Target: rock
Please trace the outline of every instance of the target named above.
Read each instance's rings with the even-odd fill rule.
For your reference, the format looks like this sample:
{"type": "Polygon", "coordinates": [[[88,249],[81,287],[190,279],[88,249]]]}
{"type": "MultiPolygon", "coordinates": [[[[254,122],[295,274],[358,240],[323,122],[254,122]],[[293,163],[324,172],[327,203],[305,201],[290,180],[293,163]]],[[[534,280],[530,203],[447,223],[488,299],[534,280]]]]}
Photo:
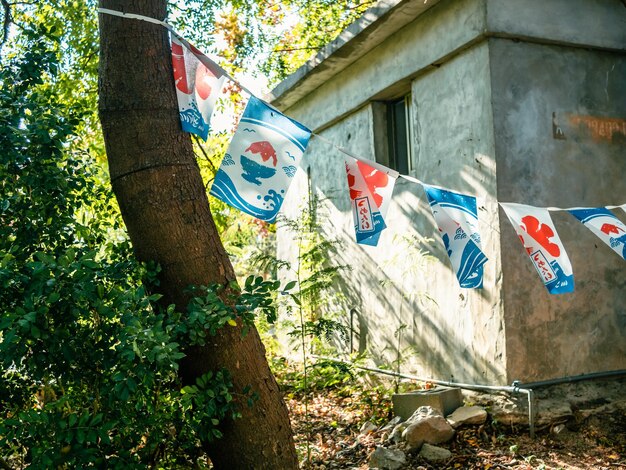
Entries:
{"type": "Polygon", "coordinates": [[[394,428],[389,436],[388,440],[393,442],[396,444],[400,443],[402,439],[402,434],[405,429],[406,429],[407,425],[406,423],[398,423],[394,428]]]}
{"type": "Polygon", "coordinates": [[[438,411],[430,407],[420,407],[406,422],[407,427],[402,433],[402,439],[406,444],[407,451],[415,451],[420,449],[423,443],[436,444],[449,441],[454,435],[454,430],[438,411]]]}
{"type": "Polygon", "coordinates": [[[564,424],[560,424],[551,428],[550,432],[553,434],[557,435],[561,433],[565,428],[565,426],[564,424]]]}
{"type": "Polygon", "coordinates": [[[402,422],[402,417],[398,416],[396,416],[391,420],[386,424],[386,425],[381,428],[381,431],[392,431],[396,426],[397,425],[402,422]]]}
{"type": "Polygon", "coordinates": [[[406,457],[403,451],[390,449],[378,446],[374,452],[370,455],[369,464],[369,469],[377,468],[383,470],[395,470],[399,469],[406,464],[406,457]]]}
{"type": "Polygon", "coordinates": [[[546,399],[538,402],[537,416],[535,422],[536,426],[547,426],[568,421],[569,419],[573,417],[573,412],[570,403],[567,402],[560,399],[546,399]]]}
{"type": "Polygon", "coordinates": [[[528,426],[528,405],[526,395],[483,394],[476,392],[466,394],[466,400],[488,408],[493,421],[506,426],[528,426]]]}
{"type": "Polygon", "coordinates": [[[361,426],[360,431],[360,435],[365,435],[370,433],[376,431],[377,427],[376,425],[368,421],[361,426]]]}
{"type": "Polygon", "coordinates": [[[442,463],[446,461],[452,457],[452,453],[448,450],[443,448],[424,443],[419,454],[424,459],[431,463],[442,463]]]}
{"type": "Polygon", "coordinates": [[[453,428],[457,428],[463,425],[483,424],[486,420],[487,416],[487,412],[482,408],[478,406],[465,406],[456,409],[452,414],[447,417],[447,420],[453,428]]]}

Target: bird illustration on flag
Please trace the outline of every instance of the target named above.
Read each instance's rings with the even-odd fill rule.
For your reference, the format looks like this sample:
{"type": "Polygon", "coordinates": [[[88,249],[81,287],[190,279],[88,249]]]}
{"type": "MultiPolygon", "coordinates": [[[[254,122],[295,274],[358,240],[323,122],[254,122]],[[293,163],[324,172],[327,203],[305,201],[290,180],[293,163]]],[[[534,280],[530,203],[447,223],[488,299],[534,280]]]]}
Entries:
{"type": "Polygon", "coordinates": [[[246,107],[220,167],[216,174],[210,194],[232,206],[259,219],[274,223],[288,188],[296,174],[297,166],[308,144],[311,133],[306,127],[275,110],[256,97],[251,97],[246,107]]]}
{"type": "MultiPolygon", "coordinates": [[[[222,88],[225,76],[221,75],[219,67],[209,67],[198,60],[197,55],[202,53],[189,50],[173,35],[171,41],[173,70],[181,124],[183,131],[193,133],[206,140],[208,136],[210,125],[210,119],[218,96],[222,88]]],[[[203,55],[204,62],[210,66],[212,62],[203,55]]]]}
{"type": "Polygon", "coordinates": [[[386,227],[384,219],[386,215],[396,179],[382,171],[371,166],[364,162],[351,157],[345,157],[345,163],[357,243],[373,246],[377,245],[381,233],[386,227]]]}
{"type": "Polygon", "coordinates": [[[547,209],[512,203],[500,203],[514,228],[527,253],[549,292],[553,294],[569,293],[574,291],[574,278],[571,263],[562,243],[547,209]]]}
{"type": "Polygon", "coordinates": [[[567,211],[588,228],[606,244],[610,247],[619,255],[626,260],[626,225],[622,222],[610,211],[603,207],[598,208],[572,209],[567,211]]]}
{"type": "Polygon", "coordinates": [[[478,229],[477,203],[475,197],[461,194],[435,187],[423,185],[434,217],[448,256],[451,262],[460,285],[463,288],[483,288],[483,265],[489,260],[481,250],[481,239],[478,229]]]}

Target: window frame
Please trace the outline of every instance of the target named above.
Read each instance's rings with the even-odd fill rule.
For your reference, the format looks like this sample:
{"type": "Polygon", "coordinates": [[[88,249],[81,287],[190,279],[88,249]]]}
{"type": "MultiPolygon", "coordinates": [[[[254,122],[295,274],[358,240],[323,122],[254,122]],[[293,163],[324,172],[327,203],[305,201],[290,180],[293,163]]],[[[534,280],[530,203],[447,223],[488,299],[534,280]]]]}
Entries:
{"type": "Polygon", "coordinates": [[[376,161],[403,174],[413,175],[415,171],[412,148],[411,104],[412,100],[411,93],[406,93],[391,99],[372,102],[374,140],[376,161]]]}

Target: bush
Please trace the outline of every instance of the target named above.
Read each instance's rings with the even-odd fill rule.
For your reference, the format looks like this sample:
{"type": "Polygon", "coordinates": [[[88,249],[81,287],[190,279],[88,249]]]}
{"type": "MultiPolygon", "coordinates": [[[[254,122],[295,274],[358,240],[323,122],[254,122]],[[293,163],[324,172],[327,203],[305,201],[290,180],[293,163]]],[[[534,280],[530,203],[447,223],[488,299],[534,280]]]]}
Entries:
{"type": "Polygon", "coordinates": [[[78,147],[76,132],[86,111],[84,102],[62,103],[53,87],[59,75],[58,43],[49,30],[32,33],[31,49],[0,68],[0,214],[0,451],[1,463],[27,464],[33,468],[73,467],[140,468],[157,464],[168,467],[189,466],[203,455],[201,443],[220,437],[217,426],[223,418],[236,416],[228,373],[219,370],[199,378],[194,385],[182,388],[177,376],[178,361],[185,355],[180,348],[204,327],[169,309],[161,310],[148,290],[156,281],[158,267],[139,263],[133,257],[130,245],[119,225],[119,215],[102,168],[78,147]]]}

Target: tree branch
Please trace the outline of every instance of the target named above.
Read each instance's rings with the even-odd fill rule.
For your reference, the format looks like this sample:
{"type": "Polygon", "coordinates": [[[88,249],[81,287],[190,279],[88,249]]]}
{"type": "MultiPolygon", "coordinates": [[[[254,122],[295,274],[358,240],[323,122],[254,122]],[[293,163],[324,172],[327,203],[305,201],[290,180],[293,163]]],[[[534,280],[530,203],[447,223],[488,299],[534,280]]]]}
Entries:
{"type": "Polygon", "coordinates": [[[6,0],[0,0],[0,4],[1,4],[4,16],[3,19],[3,33],[2,37],[0,41],[0,51],[8,39],[9,31],[11,23],[12,25],[11,4],[6,0]]]}
{"type": "MultiPolygon", "coordinates": [[[[196,143],[198,148],[199,148],[205,159],[215,174],[217,171],[217,169],[202,146],[200,140],[195,134],[191,134],[192,138],[196,143]]],[[[208,188],[210,184],[213,180],[215,178],[209,178],[205,185],[205,190],[208,190],[208,188]]]]}
{"type": "Polygon", "coordinates": [[[211,168],[214,172],[217,172],[217,169],[214,164],[210,159],[204,148],[203,148],[199,138],[195,134],[191,134],[201,152],[206,160],[209,164],[211,168]]]}

